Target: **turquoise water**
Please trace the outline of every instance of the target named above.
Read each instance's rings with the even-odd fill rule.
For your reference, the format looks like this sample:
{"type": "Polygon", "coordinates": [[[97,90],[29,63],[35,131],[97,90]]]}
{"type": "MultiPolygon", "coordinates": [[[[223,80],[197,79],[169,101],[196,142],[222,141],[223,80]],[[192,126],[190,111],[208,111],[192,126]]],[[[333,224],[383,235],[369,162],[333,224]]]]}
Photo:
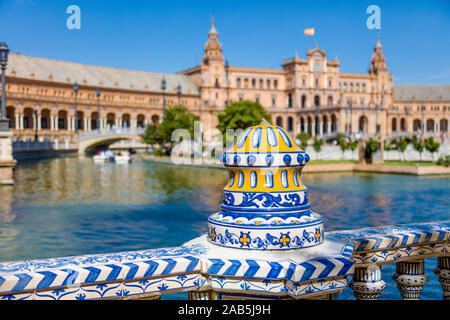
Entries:
{"type": "MultiPolygon", "coordinates": [[[[97,253],[104,253],[172,246],[177,246],[206,231],[206,218],[218,209],[221,199],[221,191],[227,180],[226,170],[183,167],[139,161],[121,165],[112,163],[96,164],[89,158],[67,157],[20,162],[16,169],[16,186],[0,188],[0,261],[22,260],[97,253]]],[[[441,177],[418,177],[412,176],[340,173],[303,174],[302,180],[309,189],[309,199],[313,209],[324,217],[326,231],[398,224],[446,220],[450,219],[449,209],[450,179],[441,177]]],[[[441,287],[432,271],[437,259],[426,259],[426,267],[430,280],[422,295],[422,299],[441,299],[441,287]]],[[[383,266],[383,278],[388,286],[381,299],[400,299],[399,294],[391,277],[395,264],[383,266]]],[[[353,299],[352,291],[348,288],[340,295],[341,299],[353,299]]]]}

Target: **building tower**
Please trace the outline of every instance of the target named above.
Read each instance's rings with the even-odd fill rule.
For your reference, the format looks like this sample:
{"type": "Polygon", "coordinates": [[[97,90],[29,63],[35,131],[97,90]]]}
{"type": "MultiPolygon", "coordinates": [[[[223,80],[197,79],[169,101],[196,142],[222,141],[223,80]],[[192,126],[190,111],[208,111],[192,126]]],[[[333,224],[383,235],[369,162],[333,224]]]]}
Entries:
{"type": "Polygon", "coordinates": [[[374,74],[376,75],[381,72],[388,72],[386,65],[385,57],[383,53],[383,47],[380,42],[379,36],[378,34],[376,44],[374,48],[374,53],[372,54],[371,61],[371,65],[369,69],[369,74],[374,74]]]}
{"type": "Polygon", "coordinates": [[[375,133],[384,136],[386,132],[386,111],[392,106],[393,96],[392,97],[393,92],[392,77],[386,65],[386,60],[383,52],[383,48],[378,34],[375,47],[371,59],[371,64],[368,73],[374,77],[374,81],[372,83],[372,95],[370,101],[371,105],[373,105],[375,113],[375,133]]]}
{"type": "Polygon", "coordinates": [[[219,34],[215,27],[215,21],[212,19],[210,31],[208,33],[208,39],[205,45],[204,54],[201,65],[202,100],[206,106],[224,106],[226,98],[225,96],[226,86],[225,67],[224,63],[225,59],[222,53],[222,46],[218,38],[219,34]]]}

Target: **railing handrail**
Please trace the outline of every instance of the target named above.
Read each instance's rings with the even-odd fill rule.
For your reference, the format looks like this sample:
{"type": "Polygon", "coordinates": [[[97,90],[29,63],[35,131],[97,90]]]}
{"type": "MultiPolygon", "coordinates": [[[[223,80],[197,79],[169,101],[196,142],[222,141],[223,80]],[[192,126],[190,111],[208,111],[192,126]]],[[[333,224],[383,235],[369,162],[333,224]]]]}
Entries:
{"type": "Polygon", "coordinates": [[[78,141],[81,141],[98,137],[106,136],[119,135],[133,135],[137,136],[143,133],[144,133],[145,129],[144,128],[126,127],[113,127],[109,128],[101,129],[90,130],[92,131],[83,132],[78,134],[78,141]]]}
{"type": "MultiPolygon", "coordinates": [[[[106,254],[99,254],[37,260],[0,263],[0,298],[17,299],[21,297],[27,299],[61,298],[59,290],[63,288],[67,298],[89,298],[93,296],[86,296],[87,292],[95,292],[97,298],[115,297],[134,287],[143,289],[148,294],[158,294],[165,293],[169,287],[170,292],[198,290],[208,285],[208,262],[203,262],[201,256],[203,248],[195,244],[188,244],[180,247],[156,249],[106,254]],[[105,293],[111,289],[110,295],[105,293]]],[[[355,268],[366,270],[367,266],[404,261],[415,261],[422,258],[448,256],[448,248],[450,236],[450,220],[446,221],[375,227],[352,230],[329,231],[325,236],[332,241],[343,243],[342,258],[351,257],[355,268]]]]}

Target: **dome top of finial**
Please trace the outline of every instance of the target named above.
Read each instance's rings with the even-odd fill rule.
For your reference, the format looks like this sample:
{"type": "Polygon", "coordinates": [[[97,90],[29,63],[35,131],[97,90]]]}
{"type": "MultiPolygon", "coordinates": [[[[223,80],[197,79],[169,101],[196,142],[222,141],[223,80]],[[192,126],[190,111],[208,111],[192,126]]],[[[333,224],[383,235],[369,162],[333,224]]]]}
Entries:
{"type": "Polygon", "coordinates": [[[376,48],[382,48],[382,46],[380,40],[379,33],[377,36],[376,48]]]}
{"type": "Polygon", "coordinates": [[[297,146],[295,142],[285,130],[280,127],[269,124],[268,122],[263,120],[262,124],[248,128],[238,136],[233,146],[228,152],[254,152],[258,153],[265,152],[302,152],[302,150],[297,146]]]}
{"type": "Polygon", "coordinates": [[[210,34],[218,34],[218,33],[215,27],[215,20],[213,15],[212,14],[211,21],[211,27],[209,33],[210,34]]]}
{"type": "Polygon", "coordinates": [[[272,250],[297,249],[317,245],[323,241],[323,219],[309,208],[307,189],[301,181],[301,170],[309,160],[309,155],[299,148],[287,132],[280,127],[267,124],[261,124],[246,129],[240,134],[232,148],[225,152],[222,159],[229,172],[229,180],[223,190],[223,197],[222,210],[208,218],[209,234],[208,241],[222,246],[249,249],[272,250]]]}

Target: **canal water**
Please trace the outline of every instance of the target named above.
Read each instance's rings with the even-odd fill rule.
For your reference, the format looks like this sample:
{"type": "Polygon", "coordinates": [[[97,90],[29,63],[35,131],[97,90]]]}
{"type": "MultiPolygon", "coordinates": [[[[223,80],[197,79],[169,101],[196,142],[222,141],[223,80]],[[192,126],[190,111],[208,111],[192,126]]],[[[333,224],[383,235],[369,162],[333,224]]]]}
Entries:
{"type": "MultiPolygon", "coordinates": [[[[15,187],[0,187],[0,261],[22,260],[97,253],[105,253],[163,247],[177,246],[207,231],[206,226],[207,217],[219,209],[222,189],[227,180],[227,170],[185,167],[141,161],[136,161],[129,164],[94,164],[91,158],[64,157],[49,159],[22,161],[17,166],[15,187]]],[[[308,174],[302,174],[303,183],[309,188],[309,200],[313,209],[324,217],[326,231],[367,227],[446,220],[450,219],[450,179],[443,177],[418,177],[412,176],[344,173],[308,174]]],[[[426,271],[430,278],[421,297],[425,299],[441,299],[442,292],[438,281],[432,270],[436,265],[436,259],[426,259],[426,271]]],[[[401,299],[392,277],[396,265],[383,265],[383,277],[387,286],[380,299],[401,299]]],[[[339,299],[353,299],[352,290],[347,288],[341,295],[339,299]]],[[[182,294],[168,296],[173,299],[186,297],[182,294]]]]}

